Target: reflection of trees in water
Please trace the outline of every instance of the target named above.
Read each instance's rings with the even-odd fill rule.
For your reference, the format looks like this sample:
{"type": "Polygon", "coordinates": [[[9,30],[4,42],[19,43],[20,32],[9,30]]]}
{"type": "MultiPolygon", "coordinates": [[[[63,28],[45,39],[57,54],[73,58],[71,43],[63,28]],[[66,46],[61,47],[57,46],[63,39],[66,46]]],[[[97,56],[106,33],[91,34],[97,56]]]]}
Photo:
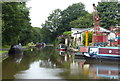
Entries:
{"type": "MultiPolygon", "coordinates": [[[[23,54],[16,54],[12,56],[11,56],[5,60],[3,61],[2,66],[2,78],[5,79],[14,79],[14,75],[19,71],[25,70],[29,68],[29,66],[24,64],[25,63],[22,63],[23,58],[22,60],[23,56],[23,54]]],[[[26,64],[27,64],[27,63],[26,62],[26,64]]]]}
{"type": "Polygon", "coordinates": [[[55,67],[62,68],[69,68],[72,56],[68,53],[66,51],[65,56],[60,56],[59,53],[54,49],[56,48],[53,48],[48,51],[47,49],[47,52],[44,48],[43,50],[45,50],[41,52],[45,52],[40,54],[42,57],[41,61],[42,60],[41,62],[40,60],[40,65],[41,67],[45,67],[49,68],[47,67],[51,68],[55,67]]]}
{"type": "MultiPolygon", "coordinates": [[[[33,48],[32,50],[30,49],[26,51],[25,50],[23,55],[19,55],[18,57],[18,55],[11,57],[10,57],[4,61],[3,62],[3,67],[2,65],[3,69],[2,67],[3,73],[3,78],[6,79],[14,79],[14,75],[21,71],[29,69],[30,64],[31,64],[36,61],[40,61],[40,67],[55,68],[53,67],[68,68],[70,66],[70,62],[65,61],[63,57],[59,56],[60,55],[56,52],[54,47],[47,47],[43,48],[38,49],[40,50],[33,48]],[[21,59],[21,61],[17,61],[19,60],[21,59]]],[[[68,55],[67,56],[68,58],[68,55]]]]}
{"type": "Polygon", "coordinates": [[[40,63],[40,67],[51,68],[55,67],[55,66],[54,63],[53,65],[51,61],[47,60],[41,60],[40,63]]]}
{"type": "Polygon", "coordinates": [[[20,71],[26,70],[29,69],[30,64],[36,61],[42,60],[46,60],[49,59],[50,55],[50,51],[54,48],[48,47],[46,48],[42,48],[39,50],[33,49],[31,52],[31,49],[30,49],[26,51],[24,51],[24,55],[20,54],[15,54],[14,56],[10,56],[9,58],[4,61],[3,60],[2,67],[2,78],[5,79],[14,79],[14,75],[20,71]]]}

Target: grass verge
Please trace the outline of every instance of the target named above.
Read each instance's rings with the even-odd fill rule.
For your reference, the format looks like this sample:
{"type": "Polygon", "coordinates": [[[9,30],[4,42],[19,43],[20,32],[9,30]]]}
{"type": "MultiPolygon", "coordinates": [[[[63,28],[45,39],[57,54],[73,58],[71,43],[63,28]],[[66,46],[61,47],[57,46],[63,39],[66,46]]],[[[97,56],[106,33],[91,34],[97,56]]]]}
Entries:
{"type": "Polygon", "coordinates": [[[3,45],[2,48],[10,48],[10,45],[3,45]]]}

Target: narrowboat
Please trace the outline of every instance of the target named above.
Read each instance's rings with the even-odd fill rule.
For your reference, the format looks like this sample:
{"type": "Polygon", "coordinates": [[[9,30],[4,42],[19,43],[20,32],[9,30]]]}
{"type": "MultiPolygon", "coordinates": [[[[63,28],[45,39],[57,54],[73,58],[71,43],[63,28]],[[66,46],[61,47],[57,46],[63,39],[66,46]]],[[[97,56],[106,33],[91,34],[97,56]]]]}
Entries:
{"type": "Polygon", "coordinates": [[[91,58],[104,59],[119,59],[120,57],[120,48],[118,47],[89,47],[88,53],[91,58]]]}
{"type": "Polygon", "coordinates": [[[63,44],[59,44],[59,46],[57,47],[59,50],[60,51],[66,51],[67,50],[67,46],[63,44]]]}
{"type": "Polygon", "coordinates": [[[23,50],[22,45],[20,44],[18,45],[12,45],[8,53],[10,55],[21,53],[23,50]]]}
{"type": "Polygon", "coordinates": [[[57,48],[57,49],[59,53],[59,55],[64,56],[67,50],[67,46],[63,44],[59,44],[57,48]]]}
{"type": "Polygon", "coordinates": [[[98,47],[92,46],[94,47],[80,47],[79,52],[82,53],[85,58],[90,58],[103,59],[119,59],[120,57],[120,47],[98,47]]]}
{"type": "MultiPolygon", "coordinates": [[[[74,57],[75,59],[79,59],[84,58],[85,55],[83,54],[86,53],[88,53],[88,47],[81,46],[79,47],[78,48],[78,52],[74,53],[74,57]]],[[[88,54],[86,54],[86,55],[87,55],[88,54]]]]}
{"type": "Polygon", "coordinates": [[[90,57],[88,53],[89,51],[89,47],[82,47],[82,45],[79,49],[80,54],[81,56],[90,57]]]}
{"type": "Polygon", "coordinates": [[[39,48],[44,47],[47,45],[44,43],[37,43],[35,47],[39,48]]]}
{"type": "Polygon", "coordinates": [[[119,59],[120,57],[120,47],[98,47],[98,53],[96,53],[97,58],[104,58],[115,59],[119,59]]]}

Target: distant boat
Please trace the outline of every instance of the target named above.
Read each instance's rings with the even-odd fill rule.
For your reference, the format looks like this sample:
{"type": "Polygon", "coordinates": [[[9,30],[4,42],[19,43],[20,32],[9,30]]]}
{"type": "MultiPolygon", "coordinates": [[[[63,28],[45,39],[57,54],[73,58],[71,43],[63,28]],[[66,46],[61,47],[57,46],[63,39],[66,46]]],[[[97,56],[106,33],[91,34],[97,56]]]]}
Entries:
{"type": "Polygon", "coordinates": [[[67,46],[63,44],[59,44],[57,48],[59,52],[59,56],[60,55],[64,56],[66,51],[67,51],[67,46]]]}
{"type": "Polygon", "coordinates": [[[18,45],[12,45],[8,53],[9,55],[13,54],[20,53],[23,51],[22,45],[20,44],[18,45]]]}
{"type": "Polygon", "coordinates": [[[35,47],[40,47],[38,48],[42,47],[45,47],[47,45],[44,43],[37,43],[35,47]]]}
{"type": "Polygon", "coordinates": [[[63,44],[59,44],[59,46],[57,47],[59,50],[60,51],[66,51],[67,50],[67,46],[63,44]]]}

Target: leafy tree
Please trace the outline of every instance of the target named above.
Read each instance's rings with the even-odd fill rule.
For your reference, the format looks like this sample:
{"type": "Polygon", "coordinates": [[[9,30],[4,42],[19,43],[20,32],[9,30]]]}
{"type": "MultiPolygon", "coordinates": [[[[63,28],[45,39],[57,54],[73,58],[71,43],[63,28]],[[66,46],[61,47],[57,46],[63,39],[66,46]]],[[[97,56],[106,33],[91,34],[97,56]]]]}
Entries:
{"type": "Polygon", "coordinates": [[[60,28],[61,24],[60,22],[61,21],[61,10],[60,9],[56,9],[50,14],[50,16],[48,16],[48,20],[47,21],[45,21],[45,24],[42,25],[43,28],[42,28],[41,33],[42,33],[42,41],[44,40],[44,41],[46,41],[46,42],[52,42],[52,41],[55,41],[56,38],[60,32],[59,32],[59,28],[60,28]],[[48,37],[46,39],[45,38],[43,38],[45,34],[45,37],[47,36],[50,36],[50,37],[48,37]],[[48,31],[46,35],[46,32],[42,32],[46,30],[46,31],[48,31]],[[50,37],[52,37],[52,39],[50,37]],[[48,41],[46,41],[47,39],[48,41]],[[50,38],[50,39],[49,38],[50,38]]]}
{"type": "Polygon", "coordinates": [[[108,29],[111,27],[113,27],[117,25],[118,25],[119,21],[118,23],[118,12],[119,14],[118,10],[119,10],[118,2],[99,2],[97,7],[98,13],[99,11],[100,21],[100,25],[105,28],[108,29]]]}
{"type": "Polygon", "coordinates": [[[41,33],[40,35],[41,31],[41,28],[35,27],[31,28],[33,29],[33,41],[34,43],[41,42],[41,33]]]}
{"type": "Polygon", "coordinates": [[[66,35],[71,36],[72,31],[71,33],[71,31],[70,31],[63,32],[63,35],[66,35]]]}
{"type": "Polygon", "coordinates": [[[70,22],[75,20],[79,17],[85,16],[84,15],[88,12],[86,11],[85,10],[84,4],[80,3],[75,3],[77,4],[74,4],[70,6],[66,9],[62,11],[62,19],[61,24],[62,22],[62,28],[60,29],[64,32],[65,31],[70,31],[71,29],[71,27],[69,25],[70,22]]]}
{"type": "Polygon", "coordinates": [[[22,40],[27,39],[31,37],[28,35],[30,35],[31,28],[32,28],[29,22],[30,21],[29,14],[29,8],[27,8],[25,2],[5,2],[3,3],[2,4],[2,11],[3,9],[2,13],[2,17],[3,21],[2,26],[2,40],[3,44],[10,44],[8,45],[14,44],[18,44],[20,42],[26,42],[29,40],[24,41],[22,40]],[[28,36],[29,36],[28,38],[27,36],[28,36]]]}
{"type": "MultiPolygon", "coordinates": [[[[84,4],[80,3],[76,3],[78,4],[74,4],[70,6],[66,9],[62,11],[59,9],[54,10],[50,16],[48,16],[48,20],[45,22],[46,23],[41,26],[43,27],[47,27],[45,28],[47,29],[43,28],[44,29],[46,30],[46,29],[49,30],[50,36],[51,37],[53,38],[51,39],[52,38],[48,39],[54,41],[58,35],[60,35],[64,33],[62,32],[69,31],[71,30],[71,26],[69,26],[70,22],[75,20],[80,17],[85,16],[85,14],[89,13],[86,11],[85,10],[84,4]]],[[[42,35],[45,34],[46,36],[46,33],[42,33],[42,35]]],[[[49,38],[48,36],[47,38],[49,38]]]]}
{"type": "Polygon", "coordinates": [[[51,32],[56,32],[59,27],[60,27],[61,23],[60,24],[61,14],[61,10],[59,9],[57,9],[53,11],[52,14],[51,13],[49,17],[48,15],[48,19],[45,23],[45,26],[50,29],[51,32]]]}
{"type": "Polygon", "coordinates": [[[48,28],[44,27],[43,27],[40,32],[41,36],[41,42],[50,43],[54,41],[53,36],[52,38],[52,33],[48,28]]]}
{"type": "Polygon", "coordinates": [[[26,45],[27,43],[32,42],[33,38],[33,36],[32,27],[29,31],[29,29],[23,31],[19,34],[19,38],[18,42],[22,43],[22,45],[26,45]]]}
{"type": "Polygon", "coordinates": [[[79,18],[75,20],[70,22],[70,27],[75,28],[83,28],[92,27],[93,25],[93,21],[92,14],[87,13],[85,16],[81,17],[79,17],[79,18]]]}

